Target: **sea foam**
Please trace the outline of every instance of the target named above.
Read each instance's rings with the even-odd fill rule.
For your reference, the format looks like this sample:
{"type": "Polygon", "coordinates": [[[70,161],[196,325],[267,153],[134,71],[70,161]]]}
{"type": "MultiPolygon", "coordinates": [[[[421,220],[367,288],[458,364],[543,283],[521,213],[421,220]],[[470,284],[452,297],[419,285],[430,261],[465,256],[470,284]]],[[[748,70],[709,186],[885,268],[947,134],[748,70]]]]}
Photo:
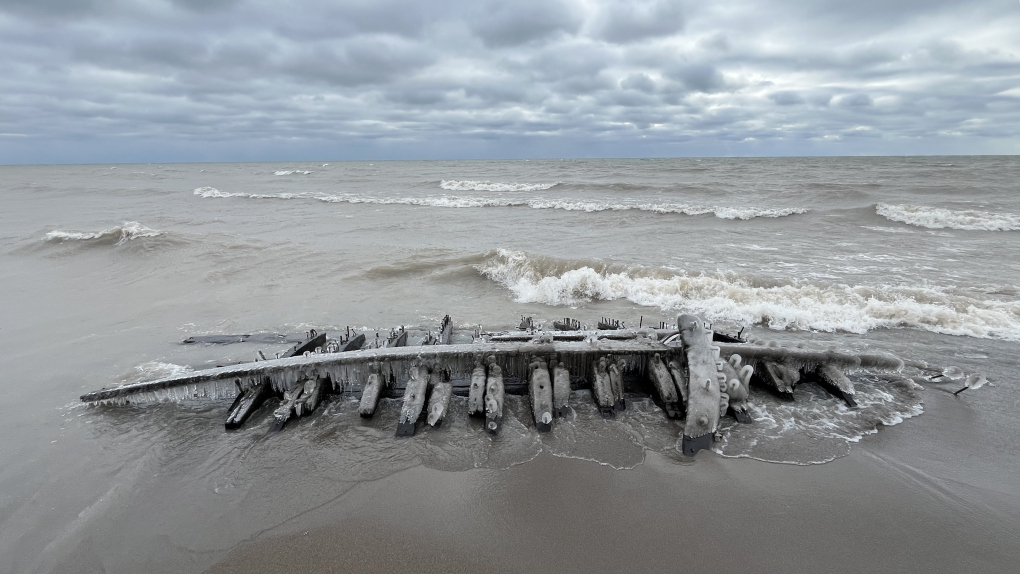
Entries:
{"type": "Polygon", "coordinates": [[[530,191],[539,191],[546,190],[558,185],[558,182],[550,183],[518,183],[514,182],[506,183],[486,181],[476,181],[466,180],[462,181],[454,180],[441,180],[439,187],[450,191],[482,191],[505,192],[530,191]]]}
{"type": "Polygon", "coordinates": [[[640,268],[613,268],[597,262],[571,261],[500,249],[476,267],[482,275],[509,289],[517,302],[576,307],[592,301],[621,299],[671,312],[684,311],[700,314],[709,320],[727,320],[746,325],[764,324],[774,329],[837,331],[860,333],[879,328],[908,327],[953,335],[1020,340],[1020,301],[1004,301],[974,293],[969,294],[922,285],[849,285],[819,282],[791,282],[784,284],[734,274],[690,275],[672,270],[640,268]]]}
{"type": "Polygon", "coordinates": [[[1002,231],[1020,230],[1020,215],[1009,213],[997,213],[974,210],[955,210],[906,204],[890,204],[880,203],[876,205],[876,213],[890,220],[916,226],[934,229],[948,228],[961,230],[1002,231]]]}
{"type": "MultiPolygon", "coordinates": [[[[565,198],[530,198],[515,196],[440,195],[436,196],[378,196],[343,193],[329,194],[310,192],[301,193],[257,194],[238,192],[224,192],[212,187],[201,187],[194,190],[194,194],[204,198],[222,198],[239,197],[253,199],[309,199],[332,203],[393,205],[405,205],[425,207],[456,208],[526,207],[534,209],[553,209],[591,213],[609,211],[643,211],[661,214],[677,214],[694,216],[712,214],[721,219],[736,220],[748,220],[759,217],[774,218],[806,213],[810,210],[802,208],[780,208],[745,206],[708,206],[667,203],[625,203],[565,198]]],[[[534,184],[539,185],[557,185],[553,184],[534,184]]]]}
{"type": "Polygon", "coordinates": [[[591,213],[607,211],[626,211],[633,210],[664,214],[700,215],[713,214],[720,219],[735,219],[748,220],[757,217],[780,217],[805,213],[809,210],[798,208],[720,207],[683,204],[621,203],[571,199],[533,199],[499,196],[422,196],[392,197],[367,196],[348,194],[315,196],[321,201],[336,203],[397,205],[410,205],[430,207],[459,208],[503,207],[526,207],[534,209],[553,209],[591,213]]]}
{"type": "Polygon", "coordinates": [[[127,242],[138,238],[159,236],[164,234],[164,231],[153,230],[133,221],[126,221],[122,225],[95,232],[85,232],[56,230],[48,232],[42,240],[47,241],[61,242],[70,241],[115,241],[115,245],[121,245],[127,242]]]}

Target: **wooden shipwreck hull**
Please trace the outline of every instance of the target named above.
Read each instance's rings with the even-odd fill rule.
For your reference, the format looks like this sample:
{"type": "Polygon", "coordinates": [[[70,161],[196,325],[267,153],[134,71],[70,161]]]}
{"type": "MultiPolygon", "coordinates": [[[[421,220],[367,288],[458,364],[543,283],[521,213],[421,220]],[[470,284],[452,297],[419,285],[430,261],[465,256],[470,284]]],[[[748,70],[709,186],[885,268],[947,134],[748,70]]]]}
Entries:
{"type": "MultiPolygon", "coordinates": [[[[900,370],[904,364],[898,358],[881,355],[861,355],[748,344],[735,337],[714,333],[709,325],[693,315],[680,315],[676,329],[621,329],[615,322],[590,331],[540,331],[529,321],[521,323],[526,332],[491,334],[475,332],[471,343],[450,344],[453,327],[447,316],[436,334],[429,333],[420,345],[408,346],[407,331],[393,331],[388,339],[365,349],[365,334],[350,333],[335,341],[315,333],[277,358],[198,371],[91,392],[80,397],[83,402],[118,404],[167,400],[233,399],[224,426],[236,429],[269,399],[279,399],[270,432],[280,431],[290,418],[310,414],[330,393],[359,397],[361,416],[372,417],[381,398],[402,399],[403,405],[396,429],[397,436],[413,435],[418,424],[439,427],[450,408],[452,395],[468,396],[469,414],[486,418],[485,429],[494,434],[501,429],[505,394],[530,395],[535,427],[541,432],[553,430],[555,418],[569,414],[570,391],[586,387],[606,418],[626,408],[627,394],[650,394],[668,417],[684,419],[682,449],[688,457],[711,445],[721,417],[729,414],[744,424],[752,422],[747,406],[752,382],[792,399],[792,388],[803,380],[815,381],[853,407],[853,384],[843,373],[854,370],[900,370]]],[[[568,319],[555,327],[578,325],[568,319]]]]}

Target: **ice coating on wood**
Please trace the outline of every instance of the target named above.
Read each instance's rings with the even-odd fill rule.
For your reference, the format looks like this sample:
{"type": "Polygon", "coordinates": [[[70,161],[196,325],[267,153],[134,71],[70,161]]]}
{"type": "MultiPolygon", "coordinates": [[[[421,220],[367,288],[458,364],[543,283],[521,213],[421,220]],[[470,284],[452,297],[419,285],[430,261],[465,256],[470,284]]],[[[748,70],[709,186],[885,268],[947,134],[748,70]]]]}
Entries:
{"type": "Polygon", "coordinates": [[[480,357],[475,360],[475,367],[472,373],[468,401],[468,415],[483,415],[485,411],[486,370],[482,363],[480,357]]]}
{"type": "Polygon", "coordinates": [[[675,385],[680,396],[685,409],[688,402],[689,385],[686,371],[681,360],[674,359],[669,361],[668,366],[669,371],[673,378],[675,385]]]}
{"type": "Polygon", "coordinates": [[[610,385],[614,401],[614,409],[618,412],[625,410],[624,388],[622,374],[626,367],[622,360],[609,362],[608,369],[610,385]]]}
{"type": "Polygon", "coordinates": [[[485,403],[486,409],[486,430],[492,434],[498,433],[501,427],[503,415],[504,399],[504,385],[502,368],[496,362],[496,357],[493,355],[487,359],[488,363],[488,373],[486,385],[485,403]]]}
{"type": "Polygon", "coordinates": [[[739,354],[746,363],[768,360],[781,363],[787,367],[798,371],[802,369],[810,371],[822,365],[831,365],[846,371],[857,369],[899,371],[904,367],[903,361],[897,357],[870,353],[856,355],[829,350],[792,349],[779,346],[772,340],[773,346],[763,346],[751,344],[731,343],[719,343],[722,358],[727,358],[733,354],[739,354]]]}
{"type": "Polygon", "coordinates": [[[815,370],[815,374],[824,382],[838,389],[845,394],[851,396],[855,394],[855,390],[852,381],[849,380],[841,370],[832,365],[822,365],[815,370]]]}
{"type": "Polygon", "coordinates": [[[661,400],[665,403],[675,403],[679,401],[675,383],[668,369],[663,363],[660,354],[655,354],[650,360],[648,372],[651,380],[661,400]]]}
{"type": "Polygon", "coordinates": [[[379,363],[372,363],[370,367],[370,371],[368,379],[363,389],[359,407],[359,414],[364,417],[371,417],[374,413],[385,388],[385,379],[381,373],[381,369],[379,363]]]}
{"type": "Polygon", "coordinates": [[[600,339],[588,342],[558,341],[551,343],[518,342],[508,343],[482,343],[417,347],[384,347],[337,353],[325,353],[240,364],[193,372],[87,393],[80,398],[85,402],[120,401],[120,396],[135,401],[130,395],[142,395],[137,400],[186,400],[190,398],[233,398],[239,393],[232,381],[240,379],[244,388],[254,385],[252,381],[267,377],[276,393],[284,393],[308,377],[328,376],[335,391],[361,386],[368,379],[370,362],[385,362],[394,373],[406,373],[419,356],[424,360],[437,361],[450,375],[469,376],[474,371],[476,354],[499,356],[500,366],[516,379],[527,380],[530,360],[535,355],[557,354],[571,372],[584,376],[590,369],[594,357],[615,355],[626,356],[645,356],[658,352],[668,352],[671,348],[650,339],[605,340],[600,339]],[[162,392],[172,388],[180,388],[171,392],[162,392]]]}
{"type": "Polygon", "coordinates": [[[324,393],[324,387],[329,384],[326,378],[322,377],[304,381],[302,393],[295,405],[295,414],[298,416],[305,416],[315,410],[319,403],[324,393]]]}
{"type": "Polygon", "coordinates": [[[544,359],[536,358],[532,363],[532,369],[530,381],[530,391],[533,413],[537,429],[541,432],[549,432],[553,417],[553,390],[548,365],[544,359]]]}
{"type": "MultiPolygon", "coordinates": [[[[259,408],[262,404],[270,395],[270,384],[266,379],[244,390],[242,390],[228,410],[228,415],[225,422],[225,428],[229,430],[239,428],[250,416],[253,412],[259,408]]],[[[238,389],[243,389],[240,380],[234,381],[238,389]]]]}
{"type": "Polygon", "coordinates": [[[794,385],[799,381],[799,371],[792,371],[783,365],[773,361],[761,360],[756,363],[755,372],[760,380],[766,385],[772,388],[781,395],[787,398],[792,399],[794,385]]]}
{"type": "Polygon", "coordinates": [[[611,382],[609,377],[607,361],[605,357],[601,357],[594,365],[592,372],[592,393],[597,405],[605,412],[605,409],[612,409],[615,403],[615,398],[612,391],[611,382]]]}
{"type": "Polygon", "coordinates": [[[423,365],[413,365],[409,370],[409,378],[405,390],[403,405],[398,422],[401,425],[413,425],[419,417],[423,407],[426,395],[427,383],[429,374],[427,368],[423,365]]]}
{"type": "MultiPolygon", "coordinates": [[[[428,409],[428,414],[427,421],[430,426],[435,427],[440,425],[448,410],[452,393],[452,385],[448,382],[439,381],[433,383],[428,409]]],[[[439,373],[435,371],[431,374],[434,380],[441,377],[439,373]]]]}
{"type": "Polygon", "coordinates": [[[569,370],[565,366],[563,362],[558,362],[554,370],[553,395],[554,414],[559,417],[565,417],[569,412],[569,399],[571,390],[569,370]]]}
{"type": "Polygon", "coordinates": [[[698,438],[714,432],[718,426],[721,395],[719,375],[715,361],[717,356],[710,339],[712,331],[704,329],[699,318],[691,315],[681,315],[678,320],[686,356],[689,376],[687,410],[687,418],[683,434],[690,438],[698,438]]]}

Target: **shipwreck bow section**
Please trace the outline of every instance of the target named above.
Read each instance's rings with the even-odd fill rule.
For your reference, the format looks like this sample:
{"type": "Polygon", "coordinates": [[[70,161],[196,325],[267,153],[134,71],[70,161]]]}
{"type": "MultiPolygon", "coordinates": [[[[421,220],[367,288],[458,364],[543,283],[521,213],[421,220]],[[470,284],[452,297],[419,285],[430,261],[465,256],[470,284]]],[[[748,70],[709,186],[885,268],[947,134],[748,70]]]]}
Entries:
{"type": "Polygon", "coordinates": [[[709,324],[694,315],[680,315],[676,329],[623,329],[622,323],[603,319],[595,330],[583,330],[579,322],[568,319],[556,322],[552,331],[539,330],[532,321],[522,321],[521,332],[493,334],[475,330],[470,343],[450,344],[454,325],[448,315],[435,335],[429,332],[419,344],[409,347],[407,332],[401,329],[365,348],[366,335],[352,332],[333,341],[315,332],[277,358],[226,366],[91,392],[80,397],[86,403],[121,404],[170,400],[233,399],[224,425],[228,429],[238,428],[267,401],[278,399],[270,432],[279,432],[290,418],[309,415],[332,393],[360,398],[359,414],[364,417],[374,416],[380,398],[402,399],[400,418],[396,423],[396,436],[412,436],[421,423],[438,428],[452,406],[451,395],[466,396],[469,414],[484,419],[484,430],[496,435],[502,426],[504,394],[530,395],[535,427],[541,432],[554,431],[555,420],[570,414],[571,390],[590,389],[592,398],[606,419],[625,411],[629,394],[651,395],[670,419],[682,419],[681,450],[687,457],[711,447],[723,416],[732,416],[740,423],[753,423],[747,407],[752,383],[791,400],[794,387],[804,381],[814,381],[853,408],[854,388],[844,373],[856,370],[900,370],[904,363],[895,357],[797,349],[749,344],[736,337],[715,333],[709,324]]]}

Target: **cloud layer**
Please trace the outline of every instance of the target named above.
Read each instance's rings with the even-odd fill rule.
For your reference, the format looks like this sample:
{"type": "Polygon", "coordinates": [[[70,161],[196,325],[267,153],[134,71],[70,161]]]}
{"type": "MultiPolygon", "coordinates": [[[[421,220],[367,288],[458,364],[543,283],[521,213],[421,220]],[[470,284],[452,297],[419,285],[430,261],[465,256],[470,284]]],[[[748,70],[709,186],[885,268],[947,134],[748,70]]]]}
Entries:
{"type": "Polygon", "coordinates": [[[280,0],[4,0],[0,14],[0,163],[40,162],[471,157],[979,153],[1020,153],[1020,5],[982,0],[964,4],[939,0],[696,2],[660,0],[367,0],[291,2],[280,0]]]}

